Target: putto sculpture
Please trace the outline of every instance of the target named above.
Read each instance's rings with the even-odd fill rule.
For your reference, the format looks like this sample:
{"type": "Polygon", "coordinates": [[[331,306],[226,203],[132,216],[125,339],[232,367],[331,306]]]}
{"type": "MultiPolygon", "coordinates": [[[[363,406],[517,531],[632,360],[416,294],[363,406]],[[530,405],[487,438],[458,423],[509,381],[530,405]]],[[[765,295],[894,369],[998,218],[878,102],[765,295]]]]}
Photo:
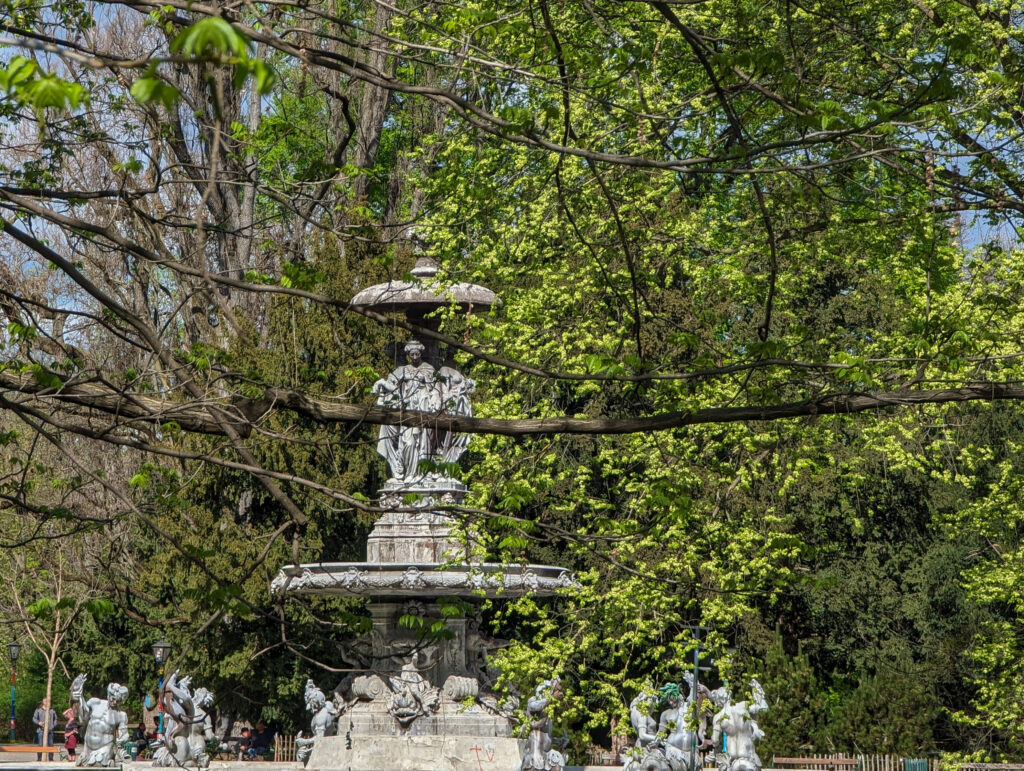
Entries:
{"type": "Polygon", "coordinates": [[[107,686],[107,699],[83,697],[87,675],[81,674],[72,681],[70,695],[77,711],[82,738],[82,748],[76,759],[77,766],[114,766],[129,758],[124,746],[128,739],[127,717],[121,706],[128,695],[128,689],[113,681],[107,686]]]}
{"type": "Polygon", "coordinates": [[[538,684],[532,697],[528,699],[526,713],[529,726],[529,733],[522,761],[517,771],[561,771],[566,763],[563,754],[551,748],[553,743],[552,732],[553,722],[548,710],[552,702],[560,699],[562,695],[561,679],[556,677],[538,684]]]}
{"type": "Polygon", "coordinates": [[[652,747],[658,739],[658,722],[650,715],[658,705],[659,697],[653,690],[653,686],[648,683],[640,694],[634,698],[630,705],[630,717],[632,725],[637,734],[636,749],[642,753],[652,747]]]}
{"type": "Polygon", "coordinates": [[[626,771],[695,771],[700,768],[700,757],[710,746],[706,738],[707,724],[706,706],[712,694],[702,685],[694,686],[693,673],[685,672],[683,677],[689,689],[688,697],[683,699],[679,684],[671,683],[663,686],[654,694],[648,685],[631,704],[631,722],[638,736],[631,760],[626,767],[626,771]],[[668,706],[661,714],[656,726],[651,714],[661,702],[668,706]],[[698,705],[694,711],[694,697],[698,705]]]}
{"type": "Polygon", "coordinates": [[[312,679],[307,679],[305,690],[306,709],[314,714],[311,720],[311,732],[314,739],[334,734],[339,712],[333,702],[328,701],[322,690],[316,686],[312,679]]]}
{"type": "Polygon", "coordinates": [[[417,656],[413,655],[402,667],[398,676],[389,677],[391,691],[387,704],[387,710],[399,724],[405,727],[421,716],[427,716],[438,711],[440,704],[440,690],[429,683],[419,672],[416,661],[417,656]]]}
{"type": "Polygon", "coordinates": [[[316,740],[335,733],[339,711],[333,702],[328,700],[322,690],[316,685],[312,679],[307,679],[304,692],[306,706],[306,710],[313,713],[311,721],[311,737],[304,737],[301,731],[296,737],[297,759],[304,764],[307,762],[316,740]]]}
{"type": "Polygon", "coordinates": [[[179,671],[174,671],[168,679],[162,696],[165,717],[164,732],[162,744],[155,752],[153,767],[166,767],[194,765],[206,769],[211,761],[206,750],[207,743],[216,740],[209,711],[213,702],[213,694],[205,688],[198,688],[194,694],[190,691],[191,678],[187,676],[179,678],[179,671]]]}
{"type": "Polygon", "coordinates": [[[758,727],[757,716],[768,709],[763,688],[756,679],[751,679],[750,684],[752,699],[733,704],[728,690],[722,687],[711,692],[711,700],[718,709],[712,721],[712,744],[719,748],[723,734],[725,738],[725,753],[719,756],[718,768],[722,771],[761,771],[762,763],[755,749],[755,743],[764,737],[763,731],[758,727]]]}
{"type": "MultiPolygon", "coordinates": [[[[475,391],[475,382],[450,367],[445,366],[437,370],[429,363],[423,360],[425,346],[417,340],[411,340],[403,347],[408,363],[395,369],[385,378],[375,381],[372,390],[377,396],[377,406],[430,413],[469,417],[473,414],[469,396],[475,391]]],[[[421,460],[434,463],[455,463],[461,456],[469,443],[469,435],[437,430],[419,426],[403,426],[381,425],[377,450],[387,461],[392,479],[401,482],[412,482],[425,476],[420,467],[421,460]]]]}
{"type": "MultiPolygon", "coordinates": [[[[194,694],[195,715],[189,731],[189,745],[193,759],[200,768],[208,768],[210,761],[206,748],[217,739],[210,712],[215,696],[207,688],[199,687],[194,694]]],[[[221,744],[219,749],[228,749],[225,745],[221,744]]]]}

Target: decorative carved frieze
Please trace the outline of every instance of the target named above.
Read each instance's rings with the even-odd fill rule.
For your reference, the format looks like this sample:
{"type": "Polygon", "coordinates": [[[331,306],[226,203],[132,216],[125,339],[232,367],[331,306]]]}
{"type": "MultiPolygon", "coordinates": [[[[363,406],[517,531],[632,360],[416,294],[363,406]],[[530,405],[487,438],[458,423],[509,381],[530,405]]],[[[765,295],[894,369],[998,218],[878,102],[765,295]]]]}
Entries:
{"type": "Polygon", "coordinates": [[[488,596],[550,595],[576,585],[571,572],[563,568],[530,564],[523,569],[516,566],[503,566],[490,564],[449,566],[437,564],[401,565],[377,565],[362,563],[322,563],[282,569],[270,585],[273,594],[330,594],[344,596],[472,596],[482,594],[488,596]]]}

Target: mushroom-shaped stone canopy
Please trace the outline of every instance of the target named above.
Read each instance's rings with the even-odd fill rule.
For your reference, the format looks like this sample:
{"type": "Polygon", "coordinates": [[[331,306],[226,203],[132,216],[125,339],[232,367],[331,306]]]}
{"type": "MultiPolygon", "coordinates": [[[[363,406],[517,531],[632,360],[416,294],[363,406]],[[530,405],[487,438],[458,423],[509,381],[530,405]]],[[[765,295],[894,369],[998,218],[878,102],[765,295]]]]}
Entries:
{"type": "Polygon", "coordinates": [[[500,302],[492,290],[472,283],[461,282],[446,287],[438,284],[435,279],[438,267],[432,259],[420,256],[411,272],[416,279],[412,281],[391,281],[369,287],[361,291],[353,297],[352,304],[376,310],[407,313],[421,315],[454,302],[458,304],[465,310],[485,310],[500,302]]]}

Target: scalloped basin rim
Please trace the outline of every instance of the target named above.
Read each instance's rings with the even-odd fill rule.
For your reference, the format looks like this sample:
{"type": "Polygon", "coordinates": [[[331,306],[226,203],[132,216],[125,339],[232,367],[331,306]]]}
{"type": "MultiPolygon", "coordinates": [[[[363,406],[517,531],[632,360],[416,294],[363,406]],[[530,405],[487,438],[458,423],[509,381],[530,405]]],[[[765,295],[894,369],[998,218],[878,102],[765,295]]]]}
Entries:
{"type": "Polygon", "coordinates": [[[377,572],[403,572],[411,567],[426,572],[426,571],[503,573],[515,574],[530,571],[550,572],[559,575],[565,572],[571,572],[565,567],[535,564],[476,563],[472,564],[448,563],[398,563],[340,562],[318,562],[283,566],[280,570],[288,572],[317,569],[334,571],[354,568],[377,572]]]}
{"type": "Polygon", "coordinates": [[[472,305],[483,309],[502,304],[493,291],[482,286],[466,282],[461,282],[448,286],[439,285],[433,282],[403,281],[393,281],[371,286],[357,293],[351,300],[352,304],[369,308],[380,307],[392,307],[396,309],[418,306],[439,307],[452,302],[462,305],[472,305]]]}
{"type": "Polygon", "coordinates": [[[578,586],[574,576],[567,568],[544,565],[507,565],[492,563],[446,565],[442,563],[368,563],[336,562],[332,563],[310,563],[282,568],[271,584],[272,593],[318,594],[357,597],[394,597],[466,596],[509,597],[527,595],[547,596],[556,594],[559,590],[578,586]]]}

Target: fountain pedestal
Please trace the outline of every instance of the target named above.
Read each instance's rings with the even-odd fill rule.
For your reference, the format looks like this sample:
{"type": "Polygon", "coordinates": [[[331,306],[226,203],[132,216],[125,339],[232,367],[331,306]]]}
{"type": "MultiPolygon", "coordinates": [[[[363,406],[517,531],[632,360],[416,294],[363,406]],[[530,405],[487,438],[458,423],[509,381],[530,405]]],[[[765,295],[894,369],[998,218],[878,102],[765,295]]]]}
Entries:
{"type": "MultiPolygon", "coordinates": [[[[434,505],[421,490],[401,496],[418,495],[424,509],[389,511],[380,518],[368,540],[367,563],[313,563],[283,568],[272,584],[273,592],[297,595],[327,595],[372,598],[368,606],[373,629],[341,655],[359,673],[345,678],[334,691],[334,701],[340,710],[336,735],[316,739],[306,768],[322,771],[464,771],[490,768],[513,771],[521,760],[521,742],[512,736],[514,703],[502,704],[491,689],[494,673],[488,670],[488,652],[499,644],[482,632],[476,619],[444,612],[453,597],[470,604],[485,598],[510,598],[530,594],[546,596],[575,583],[569,571],[553,566],[458,562],[453,559],[463,548],[451,538],[451,521],[445,514],[425,506],[434,505]],[[441,621],[443,636],[426,633],[441,621]]],[[[387,502],[392,489],[384,488],[381,501],[387,502]]]]}

